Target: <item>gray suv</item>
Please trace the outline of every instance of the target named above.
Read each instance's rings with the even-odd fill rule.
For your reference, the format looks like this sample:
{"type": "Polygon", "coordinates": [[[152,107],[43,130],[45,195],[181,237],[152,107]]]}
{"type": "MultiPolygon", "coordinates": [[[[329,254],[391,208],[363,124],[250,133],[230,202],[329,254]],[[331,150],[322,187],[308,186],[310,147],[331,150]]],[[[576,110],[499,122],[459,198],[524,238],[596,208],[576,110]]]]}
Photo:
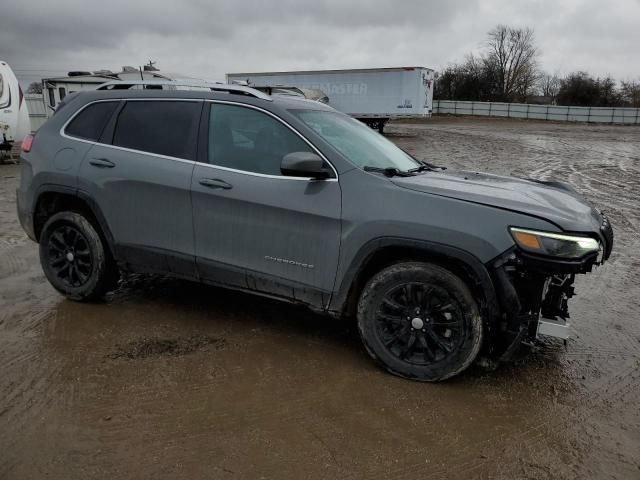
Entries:
{"type": "Polygon", "coordinates": [[[141,83],[136,85],[118,83],[96,91],[70,95],[34,137],[24,141],[21,182],[17,192],[19,220],[30,238],[39,243],[41,263],[46,277],[57,290],[73,300],[95,300],[116,287],[122,272],[158,272],[294,302],[333,316],[356,317],[361,338],[369,354],[387,370],[403,377],[424,381],[444,380],[466,369],[477,357],[490,362],[510,358],[520,344],[543,334],[565,337],[575,274],[586,273],[609,257],[614,239],[608,220],[566,184],[467,172],[452,172],[417,160],[368,127],[322,103],[289,96],[272,96],[246,87],[218,85],[201,89],[141,83]]]}

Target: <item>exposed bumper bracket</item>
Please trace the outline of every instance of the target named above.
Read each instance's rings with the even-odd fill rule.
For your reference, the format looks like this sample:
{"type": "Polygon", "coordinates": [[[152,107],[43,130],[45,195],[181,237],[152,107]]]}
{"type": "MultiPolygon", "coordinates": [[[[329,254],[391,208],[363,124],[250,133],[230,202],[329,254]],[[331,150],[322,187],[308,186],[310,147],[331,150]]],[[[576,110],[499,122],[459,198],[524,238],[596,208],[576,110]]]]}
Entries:
{"type": "Polygon", "coordinates": [[[538,322],[537,335],[544,335],[558,338],[566,340],[570,337],[570,322],[563,319],[556,319],[540,318],[538,322]]]}
{"type": "Polygon", "coordinates": [[[528,327],[526,324],[522,324],[517,334],[514,335],[509,345],[502,355],[500,356],[499,361],[506,362],[511,360],[520,347],[521,343],[526,339],[528,332],[528,327]]]}

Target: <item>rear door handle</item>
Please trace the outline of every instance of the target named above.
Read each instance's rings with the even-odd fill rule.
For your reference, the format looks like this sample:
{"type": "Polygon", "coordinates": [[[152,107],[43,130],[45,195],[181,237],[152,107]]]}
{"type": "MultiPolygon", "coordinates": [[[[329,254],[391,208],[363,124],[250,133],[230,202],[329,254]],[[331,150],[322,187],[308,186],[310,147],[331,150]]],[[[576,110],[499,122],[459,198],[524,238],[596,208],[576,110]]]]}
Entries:
{"type": "Polygon", "coordinates": [[[202,185],[210,188],[231,189],[232,185],[220,179],[205,178],[201,178],[198,182],[202,185]]]}
{"type": "Polygon", "coordinates": [[[103,158],[93,158],[88,162],[92,165],[99,168],[111,168],[115,167],[115,163],[107,159],[103,158]]]}

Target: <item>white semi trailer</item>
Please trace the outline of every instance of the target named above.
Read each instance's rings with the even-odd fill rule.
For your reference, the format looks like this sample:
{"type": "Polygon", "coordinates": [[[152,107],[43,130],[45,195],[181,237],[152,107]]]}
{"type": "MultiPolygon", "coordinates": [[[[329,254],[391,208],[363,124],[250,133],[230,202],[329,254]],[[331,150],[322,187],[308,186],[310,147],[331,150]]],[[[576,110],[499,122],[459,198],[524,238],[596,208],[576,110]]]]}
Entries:
{"type": "Polygon", "coordinates": [[[386,122],[393,118],[420,117],[430,117],[432,112],[433,96],[433,88],[435,76],[434,70],[423,67],[401,67],[392,68],[275,72],[245,73],[227,73],[226,78],[227,83],[246,83],[250,86],[263,87],[295,87],[303,89],[321,90],[327,95],[331,106],[364,122],[382,132],[386,122]]]}

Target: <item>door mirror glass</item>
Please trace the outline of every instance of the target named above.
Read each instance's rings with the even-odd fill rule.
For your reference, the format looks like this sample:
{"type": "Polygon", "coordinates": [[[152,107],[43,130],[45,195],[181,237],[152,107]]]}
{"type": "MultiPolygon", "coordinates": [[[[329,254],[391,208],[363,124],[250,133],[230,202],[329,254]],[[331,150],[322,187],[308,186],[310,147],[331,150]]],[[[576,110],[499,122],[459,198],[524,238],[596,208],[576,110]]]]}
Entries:
{"type": "Polygon", "coordinates": [[[329,177],[328,170],[325,168],[323,159],[315,153],[309,152],[293,152],[283,156],[281,164],[281,171],[283,175],[303,177],[310,177],[318,179],[324,179],[329,177]]]}

